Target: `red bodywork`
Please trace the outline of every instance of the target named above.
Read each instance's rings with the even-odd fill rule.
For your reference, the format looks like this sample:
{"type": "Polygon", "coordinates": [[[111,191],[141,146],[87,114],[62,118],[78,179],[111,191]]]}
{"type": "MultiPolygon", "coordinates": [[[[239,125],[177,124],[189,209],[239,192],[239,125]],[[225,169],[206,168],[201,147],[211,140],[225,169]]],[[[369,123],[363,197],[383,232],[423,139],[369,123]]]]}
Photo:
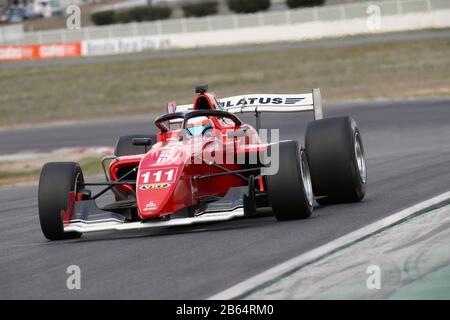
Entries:
{"type": "MultiPolygon", "coordinates": [[[[216,117],[209,117],[214,125],[214,135],[206,137],[202,136],[181,139],[185,129],[176,129],[158,133],[158,142],[145,154],[121,157],[116,161],[111,163],[109,171],[111,179],[116,182],[127,168],[132,168],[139,165],[136,180],[136,185],[123,185],[115,187],[116,193],[125,194],[135,191],[136,195],[138,215],[142,219],[156,218],[175,213],[182,209],[197,205],[204,199],[211,197],[222,197],[233,187],[247,186],[247,181],[235,175],[226,175],[208,178],[200,180],[192,179],[196,176],[217,173],[223,173],[224,171],[201,161],[201,159],[206,161],[223,157],[223,161],[220,165],[225,168],[233,170],[248,168],[248,164],[244,163],[238,164],[236,159],[243,159],[251,154],[255,155],[266,149],[267,144],[261,144],[256,130],[248,124],[237,126],[222,121],[216,117]],[[245,135],[237,137],[231,137],[227,134],[236,130],[245,131],[245,135]]],[[[219,101],[211,94],[202,93],[197,96],[193,106],[194,110],[207,107],[214,109],[218,108],[219,101]]],[[[257,186],[263,191],[262,179],[256,179],[257,186]]]]}

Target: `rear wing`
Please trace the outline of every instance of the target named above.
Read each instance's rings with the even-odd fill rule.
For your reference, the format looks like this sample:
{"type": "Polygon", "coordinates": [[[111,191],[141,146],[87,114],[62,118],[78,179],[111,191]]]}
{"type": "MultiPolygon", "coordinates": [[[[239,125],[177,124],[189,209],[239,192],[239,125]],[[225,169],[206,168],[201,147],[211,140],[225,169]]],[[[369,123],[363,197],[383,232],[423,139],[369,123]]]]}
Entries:
{"type": "MultiPolygon", "coordinates": [[[[316,87],[311,93],[301,94],[253,94],[228,97],[220,99],[220,103],[223,109],[224,110],[233,113],[253,113],[258,114],[262,112],[296,112],[313,111],[315,120],[323,119],[323,113],[320,89],[316,87]]],[[[185,111],[192,110],[193,106],[192,104],[188,105],[182,105],[176,106],[176,111],[185,111]]]]}
{"type": "Polygon", "coordinates": [[[323,119],[323,114],[320,89],[316,88],[311,93],[303,94],[256,94],[228,97],[220,100],[223,109],[232,113],[249,113],[272,112],[296,112],[313,111],[315,120],[323,119]]]}

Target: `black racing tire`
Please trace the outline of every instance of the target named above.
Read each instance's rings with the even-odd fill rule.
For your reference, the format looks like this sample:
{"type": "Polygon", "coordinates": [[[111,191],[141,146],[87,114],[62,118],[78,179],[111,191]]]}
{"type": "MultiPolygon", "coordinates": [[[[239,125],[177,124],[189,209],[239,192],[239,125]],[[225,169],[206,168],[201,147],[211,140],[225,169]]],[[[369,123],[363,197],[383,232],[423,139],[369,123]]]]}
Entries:
{"type": "Polygon", "coordinates": [[[80,167],[77,163],[71,162],[54,162],[47,163],[42,167],[39,183],[38,198],[39,218],[42,232],[47,239],[52,240],[58,240],[78,238],[82,235],[78,232],[69,232],[65,233],[63,230],[63,224],[61,210],[67,210],[69,204],[70,192],[75,191],[75,185],[78,191],[84,188],[84,178],[80,167]]]}
{"type": "Polygon", "coordinates": [[[313,121],[308,124],[305,139],[306,152],[308,157],[314,194],[318,197],[322,197],[316,199],[319,204],[324,204],[354,202],[360,202],[364,197],[366,192],[367,176],[367,171],[364,156],[364,151],[361,134],[355,121],[350,117],[337,117],[313,121]]]}
{"type": "Polygon", "coordinates": [[[281,221],[299,219],[306,219],[312,215],[314,199],[306,154],[303,149],[300,149],[297,141],[286,141],[278,143],[279,149],[279,166],[276,174],[266,176],[267,190],[270,205],[277,220],[281,221]]]}
{"type": "MultiPolygon", "coordinates": [[[[130,135],[120,137],[117,141],[115,147],[114,155],[119,156],[127,156],[129,155],[144,154],[146,149],[145,146],[136,146],[132,144],[133,138],[150,138],[152,141],[152,145],[156,143],[157,139],[157,135],[141,134],[136,134],[130,135]]],[[[149,150],[151,146],[147,146],[147,150],[149,150]]]]}

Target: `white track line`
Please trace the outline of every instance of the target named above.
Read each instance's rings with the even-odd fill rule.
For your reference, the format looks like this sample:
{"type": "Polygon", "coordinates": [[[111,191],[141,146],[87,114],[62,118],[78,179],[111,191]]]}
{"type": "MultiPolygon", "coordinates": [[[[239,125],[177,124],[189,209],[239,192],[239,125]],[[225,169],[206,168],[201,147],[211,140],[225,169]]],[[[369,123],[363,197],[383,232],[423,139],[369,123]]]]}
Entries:
{"type": "Polygon", "coordinates": [[[305,265],[310,263],[326,255],[350,245],[355,242],[364,238],[419,212],[436,206],[450,199],[450,191],[442,194],[407,208],[348,234],[310,251],[293,258],[246,280],[234,286],[208,298],[208,300],[223,300],[238,299],[260,287],[268,283],[300,268],[305,265]]]}

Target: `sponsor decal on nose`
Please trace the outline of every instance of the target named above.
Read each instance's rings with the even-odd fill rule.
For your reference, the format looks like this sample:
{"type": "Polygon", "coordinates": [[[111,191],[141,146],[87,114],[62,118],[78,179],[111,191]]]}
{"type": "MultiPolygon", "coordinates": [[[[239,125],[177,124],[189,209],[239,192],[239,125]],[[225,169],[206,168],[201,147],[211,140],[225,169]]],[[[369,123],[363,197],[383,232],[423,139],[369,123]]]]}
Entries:
{"type": "Polygon", "coordinates": [[[144,209],[143,210],[144,212],[149,211],[156,210],[157,208],[157,204],[155,202],[151,201],[152,202],[147,203],[144,209]]]}
{"type": "Polygon", "coordinates": [[[139,187],[141,190],[145,190],[160,189],[168,188],[171,184],[169,183],[157,183],[153,184],[149,184],[143,185],[139,187]]]}

